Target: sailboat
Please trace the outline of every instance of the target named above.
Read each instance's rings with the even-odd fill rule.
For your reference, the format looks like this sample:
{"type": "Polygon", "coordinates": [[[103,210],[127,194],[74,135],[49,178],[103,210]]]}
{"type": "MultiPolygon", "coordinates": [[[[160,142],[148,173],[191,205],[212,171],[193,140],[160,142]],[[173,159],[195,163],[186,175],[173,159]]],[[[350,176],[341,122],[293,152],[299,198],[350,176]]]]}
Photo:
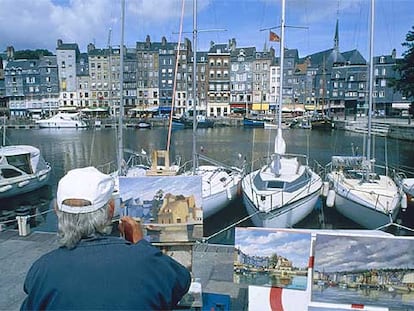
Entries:
{"type": "Polygon", "coordinates": [[[286,153],[286,144],[282,135],[282,116],[284,49],[285,7],[285,0],[282,0],[281,34],[280,47],[280,71],[281,73],[280,82],[278,118],[278,127],[274,145],[274,154],[271,155],[268,162],[259,169],[247,174],[242,180],[243,201],[250,216],[255,226],[262,227],[284,228],[293,226],[307,216],[313,209],[318,199],[322,185],[322,180],[308,165],[308,160],[305,155],[289,154],[286,153]]]}
{"type": "MultiPolygon", "coordinates": [[[[203,177],[202,178],[203,219],[207,218],[221,210],[237,197],[240,187],[240,183],[244,173],[244,169],[239,167],[226,165],[196,152],[196,133],[197,125],[196,114],[193,112],[193,146],[192,167],[184,171],[184,175],[194,175],[203,177]],[[206,164],[200,165],[201,160],[206,164]]],[[[193,5],[193,104],[195,108],[197,104],[197,86],[196,81],[197,71],[196,67],[197,61],[197,12],[197,0],[193,0],[193,5]]]]}
{"type": "Polygon", "coordinates": [[[373,57],[374,6],[374,1],[371,1],[370,45],[369,60],[369,77],[368,114],[368,132],[366,149],[367,151],[367,156],[332,156],[330,164],[328,164],[328,172],[325,178],[329,184],[329,190],[327,196],[327,206],[334,206],[342,214],[367,229],[374,229],[379,228],[393,222],[396,218],[398,214],[403,196],[401,191],[393,180],[389,176],[377,174],[374,169],[374,159],[371,159],[370,151],[371,145],[371,124],[373,92],[373,74],[374,70],[373,57]]]}
{"type": "MultiPolygon", "coordinates": [[[[311,117],[310,124],[311,129],[320,129],[324,130],[333,128],[333,123],[331,118],[325,112],[325,100],[326,78],[326,68],[325,59],[324,57],[323,64],[322,73],[323,77],[322,82],[322,109],[321,113],[317,113],[316,109],[311,117]]],[[[338,22],[336,28],[335,43],[335,49],[338,49],[337,39],[338,35],[338,22]]]]}

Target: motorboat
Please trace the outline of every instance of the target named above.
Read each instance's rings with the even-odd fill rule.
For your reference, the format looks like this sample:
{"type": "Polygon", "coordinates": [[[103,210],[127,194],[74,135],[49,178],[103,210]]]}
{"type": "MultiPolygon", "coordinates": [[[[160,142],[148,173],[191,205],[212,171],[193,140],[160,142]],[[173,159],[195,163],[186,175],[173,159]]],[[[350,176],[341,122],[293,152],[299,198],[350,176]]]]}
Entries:
{"type": "MultiPolygon", "coordinates": [[[[193,117],[184,115],[184,116],[179,117],[175,116],[173,116],[173,121],[172,119],[174,129],[175,128],[180,128],[192,129],[193,127],[193,117]]],[[[210,119],[203,115],[197,115],[196,118],[196,128],[213,128],[214,126],[214,121],[210,119]]]]}
{"type": "Polygon", "coordinates": [[[251,117],[244,117],[243,122],[243,126],[251,128],[251,127],[256,128],[264,128],[265,126],[265,122],[263,119],[251,117]]]}
{"type": "Polygon", "coordinates": [[[51,167],[43,158],[39,149],[33,146],[27,145],[12,145],[0,147],[0,198],[5,198],[14,196],[29,192],[38,189],[47,184],[51,171],[51,167]]]}
{"type": "Polygon", "coordinates": [[[151,127],[151,123],[149,122],[143,121],[141,121],[136,124],[136,128],[141,129],[150,129],[151,127]]]}
{"type": "Polygon", "coordinates": [[[60,112],[55,115],[47,119],[43,119],[37,120],[34,122],[41,128],[86,128],[88,125],[86,121],[82,119],[78,113],[66,113],[60,112]]]}

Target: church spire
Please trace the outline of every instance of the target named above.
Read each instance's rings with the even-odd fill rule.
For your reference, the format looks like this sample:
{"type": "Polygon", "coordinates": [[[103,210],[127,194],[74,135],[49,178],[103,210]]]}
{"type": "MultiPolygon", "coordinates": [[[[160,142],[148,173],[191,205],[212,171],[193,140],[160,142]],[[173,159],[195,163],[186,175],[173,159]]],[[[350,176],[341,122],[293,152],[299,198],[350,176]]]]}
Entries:
{"type": "Polygon", "coordinates": [[[338,25],[339,23],[337,18],[335,31],[334,44],[334,48],[335,50],[339,50],[339,32],[338,28],[340,27],[338,25]]]}

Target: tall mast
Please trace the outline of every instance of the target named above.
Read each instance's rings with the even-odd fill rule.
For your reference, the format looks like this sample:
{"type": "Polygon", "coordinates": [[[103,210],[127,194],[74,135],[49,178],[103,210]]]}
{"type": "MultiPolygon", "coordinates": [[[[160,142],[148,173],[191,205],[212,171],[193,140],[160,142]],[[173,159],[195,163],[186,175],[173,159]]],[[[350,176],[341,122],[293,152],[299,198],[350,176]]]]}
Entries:
{"type": "Polygon", "coordinates": [[[371,121],[373,101],[373,88],[374,66],[374,61],[373,57],[374,53],[374,24],[375,0],[371,0],[370,17],[370,39],[369,62],[369,83],[368,106],[368,123],[367,152],[367,159],[370,160],[371,156],[371,121]]]}
{"type": "Polygon", "coordinates": [[[282,113],[283,91],[283,80],[284,76],[283,72],[284,68],[284,43],[285,21],[285,0],[282,0],[282,10],[281,23],[280,50],[280,75],[279,94],[279,98],[278,129],[281,130],[282,128],[282,113]]]}
{"type": "Polygon", "coordinates": [[[280,74],[279,97],[278,124],[277,134],[275,138],[274,150],[276,157],[272,163],[272,171],[276,176],[280,176],[281,162],[281,155],[285,153],[286,147],[285,141],[282,136],[282,114],[283,92],[283,79],[284,57],[284,42],[285,20],[285,0],[282,0],[282,14],[281,21],[280,52],[280,74]]]}
{"type": "Polygon", "coordinates": [[[124,113],[123,98],[123,89],[124,67],[124,30],[125,8],[125,0],[121,0],[121,34],[120,57],[120,92],[119,113],[118,136],[118,175],[121,175],[122,171],[123,153],[123,117],[124,113]]]}
{"type": "Polygon", "coordinates": [[[197,75],[197,46],[197,0],[193,0],[193,87],[193,137],[192,135],[193,141],[193,150],[192,154],[193,166],[192,164],[193,170],[193,176],[196,172],[197,161],[196,156],[196,138],[197,120],[196,116],[197,112],[197,81],[196,83],[197,75]]]}

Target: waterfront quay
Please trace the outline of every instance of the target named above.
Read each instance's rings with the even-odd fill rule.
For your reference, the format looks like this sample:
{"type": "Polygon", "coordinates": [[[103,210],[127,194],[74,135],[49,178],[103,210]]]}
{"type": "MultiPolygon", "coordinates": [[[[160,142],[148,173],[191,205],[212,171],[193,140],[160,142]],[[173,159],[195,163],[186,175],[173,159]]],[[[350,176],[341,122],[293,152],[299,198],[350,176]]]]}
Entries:
{"type": "MultiPolygon", "coordinates": [[[[403,140],[414,141],[414,122],[409,118],[374,118],[371,122],[371,133],[374,135],[403,140]]],[[[359,133],[368,133],[367,127],[368,121],[366,116],[358,117],[353,115],[344,117],[338,115],[333,118],[334,129],[349,131],[359,133]]],[[[33,120],[22,118],[12,118],[7,123],[6,127],[14,129],[38,129],[39,127],[33,120]]],[[[215,127],[243,127],[243,117],[219,117],[213,118],[215,127]]],[[[101,119],[97,122],[93,119],[88,120],[89,128],[116,128],[118,124],[118,120],[114,118],[101,119]]],[[[169,117],[155,117],[144,120],[150,123],[152,127],[169,127],[169,117]]],[[[123,121],[124,128],[136,128],[138,124],[143,119],[133,118],[125,118],[123,121]]],[[[289,124],[294,118],[288,118],[284,119],[284,124],[289,124]]]]}
{"type": "MultiPolygon", "coordinates": [[[[56,233],[40,232],[32,232],[25,236],[21,236],[17,230],[10,229],[5,231],[0,232],[0,259],[2,263],[0,267],[0,274],[2,277],[2,282],[0,282],[0,310],[19,310],[21,304],[26,296],[23,290],[23,286],[26,274],[33,262],[42,255],[58,247],[57,238],[56,233]]],[[[217,295],[226,293],[231,300],[231,310],[247,310],[247,286],[232,283],[232,269],[228,269],[233,265],[233,247],[221,245],[195,244],[192,251],[193,257],[192,271],[193,279],[201,283],[203,293],[211,293],[217,295]]]]}

